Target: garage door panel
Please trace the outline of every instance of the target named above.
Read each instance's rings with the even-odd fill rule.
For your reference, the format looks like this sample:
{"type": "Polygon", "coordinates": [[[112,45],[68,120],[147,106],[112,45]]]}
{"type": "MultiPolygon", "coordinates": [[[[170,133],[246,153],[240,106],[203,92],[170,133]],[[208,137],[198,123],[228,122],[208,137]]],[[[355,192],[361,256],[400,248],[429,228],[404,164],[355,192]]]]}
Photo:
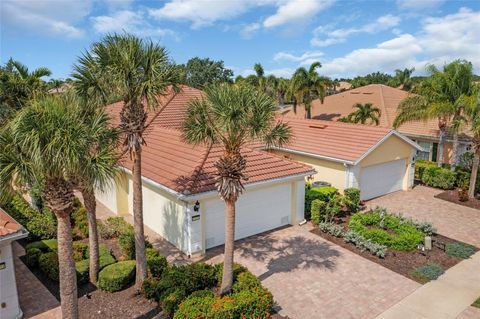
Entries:
{"type": "Polygon", "coordinates": [[[406,172],[406,162],[405,158],[400,160],[392,161],[380,164],[379,164],[361,168],[360,179],[361,196],[363,200],[374,198],[380,196],[396,191],[403,190],[403,183],[406,172]]]}
{"type": "MultiPolygon", "coordinates": [[[[240,239],[289,224],[291,211],[291,186],[288,184],[278,186],[265,189],[245,192],[239,199],[236,204],[236,216],[235,239],[240,239]]],[[[206,248],[222,245],[224,242],[225,205],[221,199],[207,202],[205,207],[206,217],[206,248]]]]}

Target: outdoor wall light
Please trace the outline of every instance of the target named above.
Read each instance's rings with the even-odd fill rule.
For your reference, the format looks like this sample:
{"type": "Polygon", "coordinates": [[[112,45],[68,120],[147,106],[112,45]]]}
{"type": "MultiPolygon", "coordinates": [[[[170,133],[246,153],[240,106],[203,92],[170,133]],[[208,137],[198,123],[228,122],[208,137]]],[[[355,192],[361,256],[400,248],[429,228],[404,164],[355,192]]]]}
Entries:
{"type": "Polygon", "coordinates": [[[197,200],[194,206],[193,205],[193,209],[195,212],[199,212],[200,208],[200,204],[198,200],[197,200]]]}

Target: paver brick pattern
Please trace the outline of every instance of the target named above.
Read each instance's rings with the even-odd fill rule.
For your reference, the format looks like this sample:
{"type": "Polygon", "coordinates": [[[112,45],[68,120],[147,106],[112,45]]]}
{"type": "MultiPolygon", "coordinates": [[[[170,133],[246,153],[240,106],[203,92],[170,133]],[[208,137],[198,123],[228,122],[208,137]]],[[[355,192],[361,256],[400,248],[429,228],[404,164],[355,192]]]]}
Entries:
{"type": "Polygon", "coordinates": [[[406,216],[422,221],[428,221],[433,223],[439,233],[445,236],[471,244],[480,247],[480,210],[475,209],[460,205],[433,197],[443,191],[441,190],[423,186],[417,186],[411,190],[395,192],[372,200],[366,203],[370,207],[381,206],[387,208],[390,212],[397,213],[401,213],[406,216]]]}
{"type": "MultiPolygon", "coordinates": [[[[323,318],[327,319],[373,318],[418,288],[419,284],[361,257],[310,232],[311,226],[309,224],[302,226],[295,226],[251,237],[236,243],[235,257],[237,262],[245,266],[262,280],[263,284],[272,292],[281,314],[294,319],[323,318]]],[[[214,263],[222,261],[223,246],[207,251],[207,260],[214,263]]]]}

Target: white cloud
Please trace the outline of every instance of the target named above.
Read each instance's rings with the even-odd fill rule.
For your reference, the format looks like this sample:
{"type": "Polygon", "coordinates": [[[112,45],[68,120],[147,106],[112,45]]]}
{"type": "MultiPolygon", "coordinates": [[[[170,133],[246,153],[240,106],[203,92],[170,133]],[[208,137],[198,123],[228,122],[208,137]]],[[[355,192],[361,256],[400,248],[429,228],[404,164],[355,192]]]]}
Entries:
{"type": "Polygon", "coordinates": [[[276,13],[266,18],[263,23],[264,27],[268,28],[275,27],[286,24],[286,23],[297,22],[311,18],[319,12],[331,6],[335,1],[333,0],[289,0],[279,5],[276,13]]]}
{"type": "Polygon", "coordinates": [[[397,68],[415,67],[418,72],[424,72],[426,64],[441,66],[455,59],[466,59],[473,63],[475,72],[480,72],[480,32],[480,11],[475,12],[469,9],[463,8],[456,13],[441,17],[433,17],[423,20],[421,31],[417,35],[407,34],[402,34],[390,40],[380,43],[376,47],[356,49],[342,57],[335,58],[323,63],[322,72],[332,77],[351,76],[366,74],[377,71],[390,72],[397,68]]]}
{"type": "Polygon", "coordinates": [[[74,38],[83,37],[84,31],[75,25],[84,19],[90,13],[92,5],[91,0],[79,1],[57,1],[53,0],[35,1],[23,1],[3,0],[2,5],[1,16],[2,24],[8,25],[17,28],[32,30],[36,32],[54,36],[60,36],[74,38]]]}
{"type": "Polygon", "coordinates": [[[113,32],[120,32],[124,31],[142,37],[162,38],[166,36],[171,36],[176,37],[176,33],[169,29],[164,29],[153,26],[148,22],[145,16],[145,13],[141,11],[137,11],[121,10],[123,11],[118,11],[108,16],[106,15],[102,16],[92,17],[93,27],[96,32],[101,34],[113,32]]]}
{"type": "Polygon", "coordinates": [[[240,32],[241,36],[245,38],[249,38],[252,37],[253,34],[261,28],[261,24],[259,23],[252,23],[243,27],[241,31],[240,32]]]}
{"type": "Polygon", "coordinates": [[[445,1],[446,0],[397,0],[397,6],[402,9],[415,10],[419,10],[433,8],[441,6],[445,1]]]}
{"type": "Polygon", "coordinates": [[[284,52],[279,52],[275,54],[273,59],[276,61],[280,61],[284,60],[285,61],[298,62],[303,63],[304,61],[308,61],[316,59],[317,60],[324,55],[324,53],[319,51],[308,51],[300,55],[294,55],[290,53],[284,52]]]}
{"type": "Polygon", "coordinates": [[[373,22],[372,22],[360,27],[345,28],[330,30],[330,27],[326,27],[320,26],[314,30],[314,36],[311,41],[311,45],[321,47],[323,47],[339,43],[345,42],[346,38],[353,34],[362,33],[370,33],[370,34],[382,31],[398,26],[401,20],[400,17],[389,14],[388,15],[382,16],[378,18],[373,22]]]}

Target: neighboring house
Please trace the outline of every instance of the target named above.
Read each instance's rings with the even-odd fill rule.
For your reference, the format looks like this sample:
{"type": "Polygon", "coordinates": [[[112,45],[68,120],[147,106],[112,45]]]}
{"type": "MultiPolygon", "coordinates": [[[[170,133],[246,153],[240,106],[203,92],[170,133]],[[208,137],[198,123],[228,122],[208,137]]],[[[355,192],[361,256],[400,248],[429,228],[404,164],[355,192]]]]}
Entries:
{"type": "MultiPolygon", "coordinates": [[[[353,105],[356,103],[371,103],[381,111],[380,122],[379,126],[391,128],[398,112],[399,103],[411,93],[399,89],[379,84],[372,84],[325,97],[323,105],[319,100],[312,101],[312,118],[320,120],[334,121],[347,116],[353,111],[353,105]]],[[[435,119],[427,121],[414,121],[406,123],[399,127],[398,131],[416,142],[421,146],[423,150],[418,152],[417,159],[437,161],[439,136],[438,121],[435,119]]],[[[303,105],[298,105],[296,114],[291,106],[280,111],[285,117],[300,118],[302,119],[306,117],[303,105]]],[[[459,155],[471,150],[471,144],[469,136],[465,132],[459,135],[459,155]]],[[[452,149],[452,136],[448,134],[445,145],[445,153],[444,162],[451,163],[452,149]]]]}
{"type": "Polygon", "coordinates": [[[12,243],[17,240],[24,238],[28,235],[27,231],[10,216],[0,208],[0,318],[5,319],[13,319],[22,318],[23,314],[20,308],[18,298],[15,275],[14,257],[12,249],[12,243]]]}
{"type": "MultiPolygon", "coordinates": [[[[223,153],[218,147],[194,146],[183,143],[181,136],[181,128],[189,100],[203,96],[201,91],[186,86],[178,93],[172,93],[160,99],[163,105],[160,116],[156,113],[150,113],[147,122],[149,126],[145,134],[146,143],[142,152],[143,196],[144,223],[150,228],[188,255],[204,253],[206,249],[224,244],[224,215],[225,207],[216,190],[214,176],[215,169],[213,165],[223,153]]],[[[304,220],[304,196],[305,178],[315,173],[312,167],[261,150],[246,148],[243,153],[247,160],[246,174],[249,178],[244,183],[246,189],[237,202],[236,207],[236,240],[286,225],[299,223],[304,220]]],[[[97,199],[113,212],[119,215],[133,214],[133,195],[131,170],[132,164],[127,155],[122,162],[123,171],[105,192],[97,192],[97,199]]],[[[108,108],[114,126],[118,121],[122,103],[115,103],[108,108]]]]}
{"type": "Polygon", "coordinates": [[[293,140],[290,144],[272,152],[282,155],[287,158],[313,166],[317,173],[310,177],[310,181],[326,181],[341,191],[349,187],[358,187],[361,191],[361,198],[366,200],[399,190],[407,190],[413,186],[414,176],[414,164],[416,151],[421,149],[416,143],[394,130],[388,128],[329,121],[284,118],[283,120],[292,128],[293,140]]]}

